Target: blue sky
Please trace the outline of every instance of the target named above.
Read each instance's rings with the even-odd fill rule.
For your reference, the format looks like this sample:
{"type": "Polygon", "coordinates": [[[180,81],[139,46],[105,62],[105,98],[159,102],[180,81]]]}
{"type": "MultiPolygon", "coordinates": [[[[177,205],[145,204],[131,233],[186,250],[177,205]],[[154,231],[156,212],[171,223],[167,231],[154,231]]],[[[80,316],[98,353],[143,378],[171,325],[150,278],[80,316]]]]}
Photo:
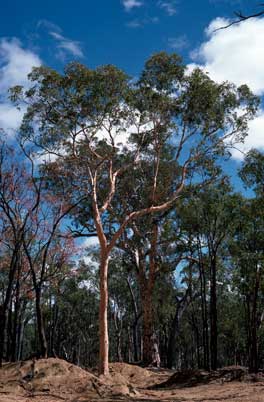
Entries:
{"type": "MultiPolygon", "coordinates": [[[[236,10],[242,10],[245,14],[259,9],[252,0],[90,0],[34,0],[16,0],[11,2],[4,2],[1,8],[0,25],[0,126],[12,135],[19,125],[21,113],[14,109],[7,100],[6,91],[9,86],[17,84],[27,85],[26,76],[32,66],[42,63],[61,70],[66,63],[73,60],[81,61],[91,67],[109,63],[117,65],[132,76],[138,75],[146,59],[156,51],[164,50],[181,54],[190,67],[197,65],[209,72],[212,78],[218,81],[229,80],[238,84],[247,83],[259,95],[264,95],[264,19],[254,19],[226,30],[214,32],[215,28],[226,24],[236,10]]],[[[258,116],[250,127],[250,133],[245,145],[241,145],[240,149],[245,152],[253,146],[264,150],[264,112],[261,108],[258,116]]],[[[240,152],[234,151],[232,160],[228,165],[228,169],[233,175],[244,156],[240,152]]],[[[236,185],[242,188],[235,179],[236,185]]]]}
{"type": "Polygon", "coordinates": [[[215,17],[231,17],[234,10],[243,7],[246,11],[251,1],[223,0],[98,0],[78,0],[72,1],[68,0],[24,0],[26,1],[16,0],[2,4],[0,22],[0,37],[19,38],[24,46],[35,51],[44,62],[57,68],[61,67],[62,62],[78,58],[78,56],[69,52],[64,52],[65,59],[56,47],[56,39],[50,36],[49,32],[53,31],[76,43],[83,53],[83,61],[93,67],[99,64],[111,63],[119,65],[131,74],[137,74],[140,70],[145,59],[154,52],[163,49],[168,51],[175,50],[179,51],[189,61],[189,51],[199,46],[204,36],[204,30],[215,17]]]}

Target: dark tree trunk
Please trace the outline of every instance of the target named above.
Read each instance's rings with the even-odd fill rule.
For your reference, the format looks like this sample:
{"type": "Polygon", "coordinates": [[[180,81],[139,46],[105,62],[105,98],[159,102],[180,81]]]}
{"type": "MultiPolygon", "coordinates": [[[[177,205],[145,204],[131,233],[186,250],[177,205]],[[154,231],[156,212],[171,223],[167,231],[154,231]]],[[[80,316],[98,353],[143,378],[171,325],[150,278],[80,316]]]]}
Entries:
{"type": "Polygon", "coordinates": [[[3,305],[0,306],[0,367],[1,367],[3,359],[6,346],[6,335],[8,319],[8,314],[12,297],[13,284],[16,271],[17,267],[17,260],[19,251],[19,247],[20,246],[16,245],[12,255],[12,259],[10,265],[9,273],[8,284],[3,305]]]}
{"type": "MultiPolygon", "coordinates": [[[[194,311],[192,311],[191,319],[193,331],[193,345],[194,343],[193,352],[196,348],[196,361],[198,368],[201,368],[200,355],[200,349],[199,351],[200,345],[199,327],[198,325],[196,316],[194,311]]],[[[196,364],[192,364],[192,367],[196,366],[194,365],[196,364]]]]}
{"type": "Polygon", "coordinates": [[[153,312],[152,299],[152,295],[149,289],[147,288],[148,289],[144,289],[142,297],[143,319],[143,362],[148,365],[152,363],[153,351],[154,344],[153,343],[154,332],[153,321],[153,312]]]}
{"type": "Polygon", "coordinates": [[[121,332],[120,330],[117,334],[117,356],[118,362],[123,362],[122,354],[121,341],[121,332]]]}
{"type": "Polygon", "coordinates": [[[139,347],[140,349],[139,340],[139,333],[138,324],[140,316],[138,309],[135,295],[129,280],[127,277],[127,282],[129,290],[131,296],[132,304],[134,315],[134,319],[132,325],[133,342],[134,358],[133,360],[136,362],[140,360],[140,354],[139,347]]]}
{"type": "Polygon", "coordinates": [[[211,370],[216,370],[218,364],[217,360],[218,344],[218,340],[217,317],[217,305],[216,282],[216,262],[215,258],[212,258],[211,262],[210,271],[211,269],[210,294],[210,341],[211,363],[211,370]]]}
{"type": "Polygon", "coordinates": [[[206,285],[206,280],[203,262],[202,261],[198,264],[199,266],[199,275],[200,283],[201,301],[202,321],[203,331],[202,329],[203,349],[203,367],[205,370],[209,370],[209,341],[208,320],[208,316],[207,305],[206,296],[207,292],[206,285]]]}
{"type": "Polygon", "coordinates": [[[20,279],[21,269],[21,263],[19,263],[16,282],[15,295],[15,304],[14,308],[13,327],[12,340],[11,349],[11,355],[10,357],[13,362],[17,360],[18,350],[19,337],[20,325],[19,320],[21,312],[20,288],[20,283],[21,277],[20,279]]]}
{"type": "Polygon", "coordinates": [[[50,349],[50,353],[53,357],[57,357],[57,354],[55,346],[56,342],[55,341],[57,330],[58,321],[59,311],[57,303],[54,303],[52,310],[52,325],[51,334],[50,349]]]}
{"type": "Polygon", "coordinates": [[[100,340],[99,361],[100,362],[99,373],[106,376],[109,372],[109,364],[108,359],[109,349],[108,326],[107,311],[108,313],[108,282],[107,278],[108,274],[108,262],[109,256],[105,252],[101,252],[100,275],[100,294],[99,317],[99,336],[100,340]]]}
{"type": "Polygon", "coordinates": [[[258,371],[259,366],[258,357],[258,350],[257,321],[257,314],[258,296],[260,284],[260,269],[257,265],[256,269],[256,273],[254,291],[252,297],[252,309],[251,314],[250,321],[249,321],[251,325],[250,331],[249,354],[249,371],[253,373],[257,373],[258,371]]]}
{"type": "Polygon", "coordinates": [[[20,310],[19,320],[18,329],[17,351],[17,355],[16,359],[18,360],[22,360],[23,352],[23,351],[24,332],[27,321],[27,320],[25,317],[25,313],[27,302],[27,301],[25,298],[22,303],[22,306],[20,310]]]}
{"type": "Polygon", "coordinates": [[[158,365],[160,364],[160,359],[157,341],[155,338],[154,327],[153,295],[157,271],[157,267],[156,263],[157,253],[158,229],[158,225],[156,221],[153,221],[151,241],[151,246],[149,252],[149,259],[148,270],[146,264],[146,260],[144,263],[144,269],[142,265],[139,273],[139,277],[141,297],[142,304],[143,322],[143,360],[144,364],[149,365],[153,364],[158,365]]]}
{"type": "Polygon", "coordinates": [[[13,328],[13,295],[12,297],[8,311],[7,330],[6,349],[6,359],[7,361],[11,361],[12,350],[12,346],[13,328]]]}
{"type": "Polygon", "coordinates": [[[122,322],[122,318],[119,318],[118,316],[118,312],[115,310],[113,314],[113,318],[115,329],[116,347],[116,353],[118,362],[122,362],[123,361],[122,354],[122,331],[122,327],[123,323],[122,322]]]}
{"type": "Polygon", "coordinates": [[[44,324],[43,314],[41,302],[41,290],[40,286],[37,286],[35,290],[36,302],[36,311],[37,323],[38,335],[40,346],[40,353],[42,358],[47,358],[48,356],[48,348],[44,324]]]}
{"type": "Polygon", "coordinates": [[[180,330],[179,325],[179,323],[183,314],[186,309],[188,304],[187,299],[187,291],[185,295],[180,301],[177,297],[177,304],[175,314],[172,323],[169,337],[167,355],[167,365],[169,369],[177,368],[178,355],[179,351],[177,345],[177,339],[179,335],[180,330]]]}

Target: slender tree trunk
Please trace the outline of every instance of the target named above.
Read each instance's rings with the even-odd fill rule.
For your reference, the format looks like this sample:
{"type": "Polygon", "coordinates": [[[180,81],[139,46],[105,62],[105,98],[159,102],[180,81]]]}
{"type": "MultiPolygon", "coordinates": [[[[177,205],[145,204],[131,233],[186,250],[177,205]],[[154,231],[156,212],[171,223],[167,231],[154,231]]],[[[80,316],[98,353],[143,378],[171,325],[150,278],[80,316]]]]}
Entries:
{"type": "Polygon", "coordinates": [[[13,328],[14,321],[13,306],[13,294],[12,297],[9,308],[8,313],[7,330],[6,349],[6,357],[7,361],[11,361],[12,351],[12,346],[13,328]]]}
{"type": "Polygon", "coordinates": [[[100,273],[100,294],[99,317],[99,335],[100,339],[99,360],[99,370],[100,374],[105,375],[109,374],[109,364],[108,360],[109,350],[108,325],[107,312],[108,314],[108,279],[107,281],[108,271],[109,256],[105,251],[101,252],[100,273]]]}
{"type": "Polygon", "coordinates": [[[10,299],[8,296],[6,299],[4,303],[4,305],[0,306],[0,366],[1,368],[4,356],[4,355],[7,351],[7,332],[8,328],[7,328],[9,320],[9,316],[11,300],[11,293],[10,295],[10,299]]]}
{"type": "Polygon", "coordinates": [[[134,341],[132,338],[131,332],[131,328],[128,328],[127,339],[127,345],[128,343],[127,350],[127,358],[129,363],[131,363],[135,361],[133,352],[133,348],[132,348],[134,341]]]}
{"type": "Polygon", "coordinates": [[[259,372],[258,371],[258,346],[257,325],[257,311],[258,297],[260,282],[260,270],[257,266],[256,269],[256,274],[254,290],[252,304],[251,321],[250,319],[251,327],[250,332],[251,336],[249,348],[250,353],[249,360],[249,371],[255,373],[259,372]]]}
{"type": "Polygon", "coordinates": [[[132,305],[134,314],[134,319],[132,324],[133,338],[134,357],[134,361],[136,361],[136,362],[141,359],[140,358],[139,355],[140,355],[139,350],[139,340],[138,327],[138,323],[140,316],[139,312],[138,314],[138,309],[136,299],[134,294],[133,289],[128,278],[127,277],[127,282],[132,301],[132,305]]]}
{"type": "Polygon", "coordinates": [[[200,281],[201,303],[202,316],[203,334],[203,367],[205,370],[209,370],[209,341],[208,320],[207,304],[206,297],[206,279],[204,269],[203,262],[201,262],[197,265],[199,265],[199,277],[200,281]]]}
{"type": "Polygon", "coordinates": [[[217,360],[218,337],[217,320],[217,305],[216,282],[216,262],[215,258],[212,258],[211,265],[211,270],[210,297],[210,331],[211,329],[210,337],[210,341],[211,363],[211,370],[216,370],[218,365],[217,360]]]}
{"type": "Polygon", "coordinates": [[[20,323],[19,330],[18,344],[17,357],[17,361],[22,360],[23,350],[24,335],[25,323],[25,319],[22,319],[20,323]]]}
{"type": "Polygon", "coordinates": [[[21,277],[20,279],[21,269],[21,263],[19,263],[16,282],[15,297],[15,306],[14,310],[13,327],[12,339],[11,354],[11,361],[16,361],[17,357],[19,334],[20,328],[20,324],[19,319],[21,314],[21,310],[20,289],[20,283],[21,277]]]}
{"type": "Polygon", "coordinates": [[[257,332],[256,317],[256,313],[254,305],[253,308],[251,319],[251,328],[250,332],[251,336],[249,348],[249,372],[253,373],[257,373],[258,371],[258,347],[257,342],[258,344],[257,337],[257,332]]]}
{"type": "Polygon", "coordinates": [[[118,362],[122,362],[123,361],[122,354],[122,338],[121,340],[122,334],[122,327],[123,323],[122,322],[122,317],[121,320],[118,316],[118,314],[117,310],[115,310],[113,315],[113,319],[115,328],[116,346],[116,353],[118,362]]]}
{"type": "Polygon", "coordinates": [[[200,353],[199,349],[200,345],[200,340],[198,322],[197,324],[196,316],[194,311],[192,311],[191,319],[192,323],[193,333],[193,340],[194,345],[193,350],[197,349],[196,350],[196,362],[199,369],[201,368],[200,357],[200,353]]]}
{"type": "Polygon", "coordinates": [[[37,322],[38,334],[40,345],[40,351],[41,357],[46,359],[48,355],[48,347],[46,337],[44,324],[42,307],[41,302],[41,290],[39,286],[37,286],[35,290],[36,300],[36,310],[37,322]]]}
{"type": "Polygon", "coordinates": [[[132,325],[133,343],[133,354],[134,356],[133,361],[136,362],[140,360],[139,346],[139,341],[138,324],[138,320],[134,320],[134,321],[132,325]]]}
{"type": "Polygon", "coordinates": [[[118,362],[123,362],[122,354],[122,350],[121,345],[122,344],[121,339],[121,329],[117,334],[116,332],[117,340],[117,356],[118,362]]]}
{"type": "Polygon", "coordinates": [[[177,368],[177,337],[179,333],[179,329],[178,306],[177,306],[176,310],[171,327],[169,339],[168,343],[167,358],[167,367],[170,369],[177,368]]]}
{"type": "Polygon", "coordinates": [[[6,310],[4,305],[1,305],[0,308],[0,366],[2,366],[3,357],[4,353],[5,332],[6,322],[6,310]]]}
{"type": "Polygon", "coordinates": [[[173,368],[177,368],[178,358],[178,354],[179,352],[177,346],[177,339],[179,335],[179,323],[183,314],[186,309],[188,304],[187,299],[187,291],[186,294],[181,300],[177,299],[177,304],[175,314],[172,323],[169,337],[167,355],[167,364],[168,368],[172,369],[173,368]]]}
{"type": "Polygon", "coordinates": [[[57,332],[58,319],[59,313],[59,309],[57,303],[55,302],[52,309],[52,325],[51,344],[51,354],[53,357],[57,357],[57,352],[55,346],[56,343],[55,340],[57,332]]]}
{"type": "Polygon", "coordinates": [[[19,245],[16,245],[12,255],[9,272],[8,284],[3,305],[0,306],[0,367],[2,366],[2,362],[3,360],[6,343],[6,336],[8,317],[8,312],[9,310],[12,297],[13,284],[16,271],[17,267],[17,261],[19,250],[19,245]]]}
{"type": "Polygon", "coordinates": [[[17,354],[16,358],[17,360],[21,360],[22,359],[23,351],[24,331],[27,321],[25,314],[27,304],[27,300],[25,298],[22,303],[22,307],[20,309],[19,319],[18,328],[17,350],[17,354]]]}

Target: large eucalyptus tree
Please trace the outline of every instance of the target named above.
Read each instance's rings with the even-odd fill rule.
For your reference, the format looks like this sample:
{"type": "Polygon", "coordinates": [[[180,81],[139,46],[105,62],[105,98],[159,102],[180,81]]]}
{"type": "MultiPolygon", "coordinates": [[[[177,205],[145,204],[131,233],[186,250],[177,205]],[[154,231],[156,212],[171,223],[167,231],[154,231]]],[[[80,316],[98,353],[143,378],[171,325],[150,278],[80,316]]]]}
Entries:
{"type": "Polygon", "coordinates": [[[76,197],[86,197],[79,221],[89,234],[97,234],[100,245],[100,356],[100,374],[108,374],[108,332],[107,317],[108,295],[107,277],[110,253],[129,224],[142,216],[159,213],[174,205],[188,181],[194,180],[197,184],[202,180],[199,174],[201,165],[209,168],[213,160],[224,153],[226,149],[242,139],[247,134],[247,123],[255,114],[258,102],[246,86],[236,87],[229,83],[217,84],[199,69],[187,74],[180,57],[162,52],[151,57],[147,62],[139,79],[131,81],[124,72],[111,65],[91,69],[76,63],[66,66],[63,75],[47,67],[34,68],[29,77],[33,85],[28,90],[18,87],[13,88],[11,95],[14,101],[26,101],[27,107],[21,128],[21,134],[25,139],[30,140],[45,153],[54,156],[53,162],[45,163],[50,175],[56,177],[58,189],[72,203],[76,202],[76,197]],[[116,219],[110,222],[109,217],[116,197],[121,197],[117,190],[124,180],[140,170],[147,160],[151,168],[149,189],[138,188],[148,192],[149,196],[144,198],[144,204],[132,206],[119,203],[120,209],[115,211],[116,219]],[[171,190],[164,199],[159,199],[159,189],[163,181],[160,166],[161,156],[165,147],[172,143],[175,148],[173,156],[176,177],[171,190]]]}

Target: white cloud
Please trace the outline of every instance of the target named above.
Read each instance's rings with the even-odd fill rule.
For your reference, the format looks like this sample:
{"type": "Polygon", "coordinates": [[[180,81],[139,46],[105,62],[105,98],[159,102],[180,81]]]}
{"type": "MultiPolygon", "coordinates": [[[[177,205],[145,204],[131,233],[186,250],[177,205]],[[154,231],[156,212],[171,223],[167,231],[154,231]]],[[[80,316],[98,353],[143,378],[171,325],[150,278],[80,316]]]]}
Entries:
{"type": "Polygon", "coordinates": [[[159,7],[165,11],[169,16],[175,16],[173,15],[177,14],[176,1],[159,1],[158,3],[159,7]]]}
{"type": "Polygon", "coordinates": [[[249,123],[249,134],[246,138],[244,144],[239,144],[236,148],[238,149],[233,149],[232,151],[232,155],[235,159],[240,160],[242,160],[247,152],[252,148],[255,148],[264,151],[264,110],[260,110],[258,115],[255,119],[250,122],[249,123]]]}
{"type": "Polygon", "coordinates": [[[49,33],[57,42],[57,46],[58,48],[63,50],[72,55],[78,57],[83,57],[84,55],[79,42],[77,41],[72,40],[65,37],[61,34],[57,32],[53,31],[50,31],[49,33]]]}
{"type": "Polygon", "coordinates": [[[136,0],[123,0],[122,3],[126,11],[129,11],[133,9],[133,8],[137,8],[142,6],[144,4],[140,1],[136,0]]]}
{"type": "Polygon", "coordinates": [[[0,56],[1,60],[0,65],[0,96],[7,92],[10,87],[19,84],[24,86],[27,82],[27,75],[31,70],[33,66],[39,66],[41,62],[40,58],[36,54],[31,51],[27,49],[23,49],[20,41],[14,38],[10,40],[4,38],[0,40],[0,56]]]}
{"type": "Polygon", "coordinates": [[[8,100],[8,89],[13,86],[18,85],[28,86],[27,76],[30,72],[33,66],[39,66],[41,62],[40,58],[36,54],[29,50],[23,48],[21,42],[15,38],[11,39],[2,38],[0,41],[0,55],[1,59],[0,64],[0,128],[10,135],[19,127],[24,111],[16,109],[8,100]]]}
{"type": "Polygon", "coordinates": [[[0,128],[6,133],[10,135],[12,135],[19,127],[20,126],[24,111],[20,110],[19,110],[12,105],[8,103],[0,103],[0,128]]]}
{"type": "Polygon", "coordinates": [[[126,25],[131,28],[141,28],[145,26],[146,25],[151,24],[155,24],[159,22],[159,18],[157,17],[153,17],[149,18],[136,19],[129,21],[126,25]]]}
{"type": "MultiPolygon", "coordinates": [[[[215,30],[227,25],[229,21],[221,18],[214,19],[206,30],[206,40],[201,46],[192,53],[192,57],[195,63],[189,65],[189,71],[198,66],[204,69],[214,81],[221,82],[227,80],[233,82],[237,85],[246,84],[250,87],[252,91],[259,95],[264,95],[264,18],[254,19],[248,20],[225,29],[215,30]]],[[[257,117],[249,125],[249,134],[244,143],[237,146],[243,152],[248,151],[251,147],[255,147],[259,149],[264,149],[264,110],[262,109],[257,117]]],[[[235,149],[232,153],[233,157],[237,159],[242,159],[244,155],[235,149]]]]}
{"type": "Polygon", "coordinates": [[[189,46],[189,42],[186,35],[180,35],[182,36],[175,37],[171,37],[168,39],[168,43],[169,47],[175,50],[182,50],[187,47],[189,46]]]}
{"type": "Polygon", "coordinates": [[[91,236],[93,237],[88,237],[84,240],[82,244],[82,248],[91,248],[98,247],[99,245],[99,240],[97,236],[91,236]]]}
{"type": "Polygon", "coordinates": [[[228,24],[229,21],[221,18],[217,18],[211,22],[206,31],[207,39],[192,55],[194,60],[202,63],[205,69],[213,79],[219,82],[226,80],[233,82],[237,85],[248,84],[253,91],[259,95],[264,94],[264,43],[263,39],[264,35],[264,19],[252,19],[236,25],[231,26],[227,29],[215,30],[228,24]]]}

